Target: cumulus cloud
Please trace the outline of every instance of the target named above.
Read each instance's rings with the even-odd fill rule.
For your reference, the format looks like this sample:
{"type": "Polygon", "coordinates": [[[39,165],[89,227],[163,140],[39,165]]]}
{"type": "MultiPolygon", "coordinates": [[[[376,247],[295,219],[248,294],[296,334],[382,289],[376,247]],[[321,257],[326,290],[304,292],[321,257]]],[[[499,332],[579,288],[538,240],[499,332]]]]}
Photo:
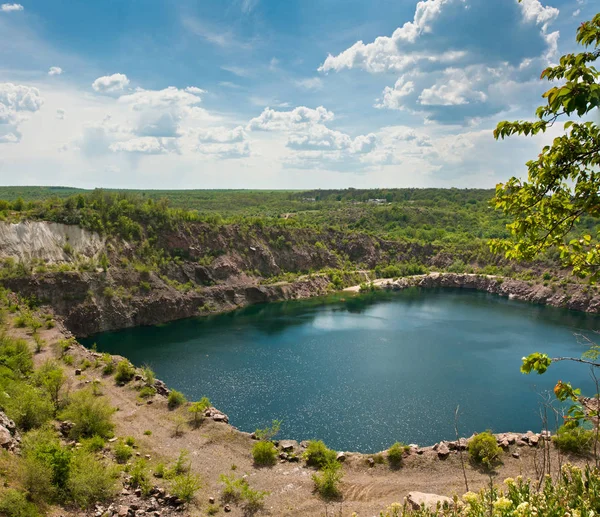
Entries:
{"type": "Polygon", "coordinates": [[[51,66],[48,72],[49,77],[50,76],[61,75],[63,72],[62,68],[54,66],[51,66]]]}
{"type": "Polygon", "coordinates": [[[230,129],[223,127],[208,128],[206,129],[200,129],[197,134],[198,140],[205,143],[237,143],[242,142],[247,139],[247,134],[245,130],[242,126],[237,126],[236,128],[230,129]]]}
{"type": "Polygon", "coordinates": [[[139,88],[133,93],[119,97],[119,102],[128,104],[135,110],[141,110],[149,108],[167,108],[192,106],[200,104],[201,100],[198,93],[203,91],[197,88],[178,89],[172,86],[159,90],[147,90],[139,88]]]}
{"type": "Polygon", "coordinates": [[[325,109],[322,105],[314,109],[302,106],[289,111],[277,111],[270,108],[265,108],[261,115],[250,120],[248,127],[249,130],[289,130],[296,126],[301,125],[320,123],[332,120],[335,114],[325,109]]]}
{"type": "Polygon", "coordinates": [[[0,11],[2,12],[6,12],[23,11],[24,7],[20,4],[16,3],[8,4],[10,3],[5,3],[0,5],[0,11]]]}
{"type": "Polygon", "coordinates": [[[322,72],[339,72],[346,69],[360,69],[372,74],[383,73],[401,73],[394,86],[386,87],[375,105],[380,108],[401,109],[423,113],[428,119],[440,122],[463,122],[473,118],[474,114],[485,116],[507,109],[505,99],[490,94],[490,88],[501,82],[526,82],[538,77],[540,72],[557,53],[559,32],[549,32],[549,27],[559,14],[558,9],[544,5],[538,0],[491,2],[487,0],[425,0],[418,2],[413,19],[395,30],[391,36],[382,36],[369,43],[360,41],[336,55],[329,54],[318,70],[322,72]]]}
{"type": "Polygon", "coordinates": [[[33,113],[39,110],[42,106],[44,101],[37,88],[9,83],[0,83],[0,143],[15,143],[19,142],[21,138],[21,134],[19,130],[20,125],[28,118],[28,113],[33,113]]]}
{"type": "Polygon", "coordinates": [[[108,76],[103,76],[98,78],[92,83],[92,87],[96,92],[103,93],[110,93],[121,92],[128,86],[130,82],[126,75],[120,73],[116,73],[108,76]]]}
{"type": "Polygon", "coordinates": [[[172,153],[180,151],[179,150],[176,139],[172,138],[142,137],[138,137],[127,140],[114,143],[109,146],[109,149],[114,152],[120,152],[151,155],[172,153]]]}

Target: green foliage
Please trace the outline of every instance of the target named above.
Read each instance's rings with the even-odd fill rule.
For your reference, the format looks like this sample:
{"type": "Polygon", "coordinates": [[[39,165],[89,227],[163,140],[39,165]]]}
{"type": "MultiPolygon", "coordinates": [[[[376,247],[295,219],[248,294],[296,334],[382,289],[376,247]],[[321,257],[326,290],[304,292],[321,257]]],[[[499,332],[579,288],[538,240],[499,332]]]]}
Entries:
{"type": "Polygon", "coordinates": [[[253,445],[252,452],[253,457],[255,465],[260,466],[270,466],[275,464],[277,460],[277,449],[274,444],[270,441],[258,441],[253,445]]]}
{"type": "Polygon", "coordinates": [[[128,361],[124,359],[119,362],[117,366],[116,371],[115,380],[117,384],[122,385],[126,384],[132,380],[135,374],[135,369],[132,364],[128,361]]]}
{"type": "Polygon", "coordinates": [[[155,379],[155,374],[151,367],[150,366],[146,364],[142,366],[142,376],[146,385],[151,387],[154,385],[156,378],[155,379]]]}
{"type": "Polygon", "coordinates": [[[186,399],[182,392],[172,389],[169,393],[167,401],[168,408],[172,410],[186,403],[186,399]]]}
{"type": "Polygon", "coordinates": [[[39,517],[40,514],[35,505],[31,502],[27,500],[26,494],[15,489],[7,489],[0,492],[0,514],[6,517],[39,517]]]}
{"type": "Polygon", "coordinates": [[[128,445],[121,440],[116,441],[113,450],[117,463],[123,464],[127,462],[133,455],[133,449],[128,445]]]}
{"type": "Polygon", "coordinates": [[[558,449],[564,452],[568,452],[578,454],[583,454],[590,451],[593,444],[594,436],[594,432],[591,430],[587,430],[580,426],[576,426],[565,424],[558,429],[557,434],[553,437],[553,441],[558,449]]]}
{"type": "Polygon", "coordinates": [[[402,465],[404,453],[408,451],[408,446],[405,445],[399,442],[395,442],[389,449],[387,453],[387,457],[390,464],[393,468],[397,468],[402,465]]]}
{"type": "Polygon", "coordinates": [[[278,420],[273,420],[271,425],[263,429],[258,429],[255,431],[255,435],[258,440],[265,441],[269,441],[273,439],[279,432],[281,427],[282,421],[278,420]]]}
{"type": "Polygon", "coordinates": [[[50,397],[42,390],[24,382],[13,382],[6,387],[4,393],[0,393],[0,404],[3,406],[6,413],[17,425],[21,429],[25,431],[40,427],[53,417],[55,410],[50,397]]]}
{"type": "Polygon", "coordinates": [[[225,501],[231,501],[241,503],[250,514],[260,509],[264,504],[264,499],[269,493],[269,492],[252,489],[245,478],[238,478],[233,474],[227,475],[221,474],[219,478],[224,487],[222,491],[222,496],[225,501]]]}
{"type": "Polygon", "coordinates": [[[111,436],[114,426],[112,422],[112,417],[114,410],[104,397],[95,396],[91,390],[85,389],[74,393],[71,397],[70,402],[66,408],[61,413],[61,419],[73,421],[74,425],[70,434],[73,439],[79,439],[89,437],[96,435],[106,438],[111,436]]]}
{"type": "Polygon", "coordinates": [[[307,465],[316,467],[320,470],[329,463],[336,461],[337,456],[336,452],[327,448],[323,441],[310,441],[303,455],[303,456],[306,461],[307,465]]]}
{"type": "Polygon", "coordinates": [[[152,398],[156,393],[156,389],[150,386],[145,386],[140,389],[139,393],[139,397],[143,399],[152,398]]]}
{"type": "Polygon", "coordinates": [[[342,479],[343,475],[342,467],[340,463],[334,460],[330,460],[321,469],[321,471],[312,475],[315,486],[315,490],[324,498],[329,499],[335,498],[340,496],[340,490],[339,485],[342,479]]]}
{"type": "Polygon", "coordinates": [[[187,410],[193,415],[192,424],[194,427],[198,427],[201,423],[204,417],[204,413],[210,406],[210,400],[206,397],[204,397],[197,402],[193,402],[187,410]]]}
{"type": "Polygon", "coordinates": [[[144,496],[148,496],[152,488],[152,484],[147,463],[144,459],[137,459],[128,471],[131,478],[131,485],[136,488],[140,488],[144,496]]]}
{"type": "Polygon", "coordinates": [[[484,466],[490,469],[494,467],[498,463],[502,449],[497,444],[496,439],[489,430],[475,436],[469,441],[468,448],[469,457],[473,463],[484,466]]]}
{"type": "Polygon", "coordinates": [[[99,452],[105,448],[106,442],[104,438],[97,435],[91,436],[93,437],[82,439],[81,441],[83,449],[89,452],[99,452]]]}
{"type": "Polygon", "coordinates": [[[597,218],[600,214],[599,192],[600,188],[600,176],[597,171],[600,164],[600,126],[591,120],[573,119],[575,115],[582,117],[600,106],[600,74],[592,65],[600,55],[600,12],[592,20],[579,25],[576,38],[577,43],[594,50],[561,56],[559,64],[546,68],[540,77],[552,82],[553,86],[543,95],[547,102],[536,110],[537,121],[500,122],[494,132],[495,138],[504,138],[514,134],[527,136],[547,131],[562,116],[570,117],[563,125],[564,133],[554,139],[552,145],[544,147],[538,157],[528,162],[528,176],[526,181],[514,177],[497,187],[494,205],[515,219],[508,227],[512,238],[493,241],[493,250],[505,252],[507,257],[519,260],[535,258],[541,251],[554,247],[559,248],[561,257],[572,269],[575,274],[597,279],[600,272],[600,242],[597,234],[573,230],[577,222],[586,216],[597,218]]]}
{"type": "Polygon", "coordinates": [[[97,459],[91,454],[84,451],[78,451],[74,453],[67,485],[70,499],[77,505],[82,508],[87,508],[98,502],[103,502],[111,500],[117,493],[118,485],[117,481],[118,475],[118,469],[103,462],[97,459]]]}
{"type": "Polygon", "coordinates": [[[170,490],[173,495],[186,502],[192,501],[196,492],[201,488],[200,478],[189,472],[188,473],[177,475],[170,480],[170,490]]]}

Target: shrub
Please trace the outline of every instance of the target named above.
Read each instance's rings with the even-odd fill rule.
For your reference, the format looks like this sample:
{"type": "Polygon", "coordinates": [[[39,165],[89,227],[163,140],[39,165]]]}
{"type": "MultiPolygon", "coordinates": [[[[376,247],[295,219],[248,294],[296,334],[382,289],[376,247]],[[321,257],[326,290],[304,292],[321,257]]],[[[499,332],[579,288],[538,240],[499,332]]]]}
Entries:
{"type": "Polygon", "coordinates": [[[172,410],[180,406],[186,402],[186,398],[182,393],[174,389],[169,392],[167,403],[168,401],[168,408],[172,410]]]}
{"type": "Polygon", "coordinates": [[[45,503],[56,499],[57,490],[53,483],[54,470],[51,465],[40,458],[32,455],[27,455],[21,463],[20,476],[21,485],[27,492],[29,499],[37,503],[45,503]]]}
{"type": "Polygon", "coordinates": [[[277,449],[273,443],[269,441],[259,441],[254,444],[252,450],[252,454],[254,459],[254,463],[258,466],[267,466],[274,465],[277,460],[277,449]]]}
{"type": "Polygon", "coordinates": [[[40,515],[35,505],[27,500],[26,496],[24,493],[14,489],[8,489],[0,493],[0,515],[8,517],[37,517],[40,515]]]}
{"type": "Polygon", "coordinates": [[[115,372],[115,367],[113,359],[111,355],[107,353],[105,353],[102,357],[103,363],[104,361],[104,366],[102,371],[104,375],[111,375],[115,372]]]}
{"type": "Polygon", "coordinates": [[[117,493],[117,483],[118,471],[114,466],[110,466],[97,459],[91,454],[84,451],[78,451],[73,456],[70,472],[67,484],[71,500],[81,508],[87,508],[98,502],[103,502],[112,499],[117,493]]]}
{"type": "Polygon", "coordinates": [[[178,475],[172,478],[170,485],[170,490],[173,495],[186,502],[190,502],[193,498],[197,490],[201,487],[201,483],[199,477],[189,472],[187,473],[178,475]]]}
{"type": "Polygon", "coordinates": [[[104,438],[100,436],[96,435],[89,438],[83,439],[81,442],[84,450],[91,452],[98,452],[104,449],[106,443],[104,438]]]}
{"type": "Polygon", "coordinates": [[[340,495],[339,485],[343,476],[342,468],[340,463],[334,460],[333,461],[329,461],[324,465],[319,473],[313,474],[312,478],[314,482],[316,491],[323,497],[329,499],[337,497],[340,495]]]}
{"type": "Polygon", "coordinates": [[[563,452],[569,452],[577,454],[582,454],[589,451],[593,443],[594,436],[594,432],[583,428],[579,426],[573,427],[566,425],[562,425],[558,430],[556,435],[552,438],[557,448],[563,452]]]}
{"type": "Polygon", "coordinates": [[[114,448],[114,452],[117,463],[123,464],[127,462],[132,456],[133,452],[132,448],[120,440],[115,443],[114,448]]]}
{"type": "Polygon", "coordinates": [[[73,365],[74,359],[72,355],[68,354],[63,356],[63,360],[66,365],[71,366],[73,365]]]}
{"type": "Polygon", "coordinates": [[[222,492],[223,500],[230,501],[242,502],[246,510],[250,513],[255,512],[262,507],[265,498],[270,492],[251,489],[246,479],[242,478],[236,478],[234,474],[229,475],[221,474],[220,481],[225,485],[222,492]]]}
{"type": "Polygon", "coordinates": [[[192,423],[193,427],[198,427],[204,418],[204,413],[210,406],[210,402],[207,397],[203,397],[202,399],[196,402],[192,403],[188,410],[193,416],[192,423]]]}
{"type": "Polygon", "coordinates": [[[143,399],[148,399],[153,397],[156,393],[156,389],[150,386],[145,386],[140,389],[139,393],[139,397],[143,399]]]}
{"type": "Polygon", "coordinates": [[[129,471],[129,474],[131,478],[131,485],[136,488],[140,488],[144,496],[148,496],[152,488],[152,485],[148,471],[146,461],[142,459],[138,459],[133,465],[129,471]]]}
{"type": "Polygon", "coordinates": [[[257,438],[262,441],[269,441],[273,439],[279,432],[281,427],[282,422],[279,420],[273,420],[271,426],[267,427],[263,429],[258,429],[254,432],[257,438]]]}
{"type": "Polygon", "coordinates": [[[470,440],[468,447],[469,457],[475,464],[479,464],[491,468],[498,462],[502,449],[497,444],[496,439],[489,430],[477,435],[470,440]]]}
{"type": "Polygon", "coordinates": [[[77,439],[89,437],[96,435],[106,438],[111,436],[114,426],[112,422],[112,415],[115,409],[110,406],[105,398],[95,396],[92,391],[87,389],[76,392],[72,396],[69,404],[61,414],[61,418],[72,421],[75,425],[72,429],[70,434],[73,439],[77,439]]]}
{"type": "Polygon", "coordinates": [[[15,382],[8,387],[5,394],[0,394],[0,400],[8,417],[13,420],[20,429],[26,431],[40,427],[49,420],[51,419],[54,413],[54,407],[48,395],[40,389],[23,382],[15,382]]]}
{"type": "Polygon", "coordinates": [[[307,465],[316,467],[320,469],[330,462],[335,461],[337,456],[336,452],[327,448],[323,441],[310,441],[305,451],[303,456],[306,461],[307,465]]]}
{"type": "Polygon", "coordinates": [[[186,449],[182,449],[174,465],[167,474],[167,477],[172,477],[183,474],[189,472],[190,468],[189,453],[186,449]]]}
{"type": "Polygon", "coordinates": [[[115,380],[117,384],[122,385],[126,384],[132,380],[135,374],[135,369],[128,360],[123,360],[118,363],[116,370],[115,380]]]}
{"type": "Polygon", "coordinates": [[[43,501],[50,498],[56,490],[64,495],[71,468],[72,452],[67,448],[62,446],[55,432],[48,428],[28,432],[23,439],[23,452],[26,460],[24,484],[30,492],[37,493],[43,501]]]}
{"type": "Polygon", "coordinates": [[[154,385],[155,381],[155,374],[151,367],[148,365],[144,365],[142,368],[142,374],[144,381],[146,385],[151,387],[154,385]]]}
{"type": "Polygon", "coordinates": [[[402,464],[404,452],[407,450],[407,446],[399,442],[395,442],[389,449],[387,455],[388,460],[391,466],[397,468],[402,464]]]}
{"type": "Polygon", "coordinates": [[[56,412],[59,408],[61,393],[63,387],[66,381],[66,377],[63,370],[56,361],[48,360],[40,366],[40,367],[35,373],[33,380],[34,384],[42,388],[48,395],[54,406],[56,412]]]}
{"type": "Polygon", "coordinates": [[[124,441],[126,445],[131,446],[129,447],[135,448],[135,438],[131,436],[127,436],[124,441]]]}

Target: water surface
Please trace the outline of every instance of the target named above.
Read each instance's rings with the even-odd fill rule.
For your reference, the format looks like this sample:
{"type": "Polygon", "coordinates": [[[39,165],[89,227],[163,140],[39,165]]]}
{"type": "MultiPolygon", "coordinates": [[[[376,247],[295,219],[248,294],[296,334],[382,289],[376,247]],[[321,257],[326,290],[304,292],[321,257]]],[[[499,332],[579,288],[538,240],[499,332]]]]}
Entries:
{"type": "Polygon", "coordinates": [[[334,301],[319,299],[254,306],[227,314],[184,320],[156,327],[142,327],[98,335],[83,341],[87,345],[97,342],[98,350],[124,355],[137,365],[149,364],[166,384],[183,392],[191,401],[207,395],[214,405],[229,415],[232,424],[248,432],[267,425],[275,418],[283,420],[281,436],[298,440],[319,438],[335,449],[371,452],[384,449],[396,441],[426,445],[454,437],[454,412],[460,404],[460,431],[463,436],[489,428],[497,432],[541,430],[539,402],[558,379],[567,380],[593,394],[593,386],[587,367],[563,362],[552,366],[544,376],[520,374],[520,357],[539,350],[552,355],[580,355],[585,349],[573,335],[600,328],[600,317],[577,312],[529,304],[474,291],[441,289],[420,290],[415,288],[396,293],[378,293],[334,301]]]}

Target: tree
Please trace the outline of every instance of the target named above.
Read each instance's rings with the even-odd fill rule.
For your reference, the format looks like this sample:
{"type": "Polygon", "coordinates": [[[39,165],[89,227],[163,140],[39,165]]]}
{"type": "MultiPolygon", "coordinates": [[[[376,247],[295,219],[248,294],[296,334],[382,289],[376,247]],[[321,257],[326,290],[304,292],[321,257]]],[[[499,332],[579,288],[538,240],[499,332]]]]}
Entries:
{"type": "Polygon", "coordinates": [[[204,397],[198,401],[191,404],[188,410],[193,416],[192,425],[197,428],[201,423],[204,417],[204,413],[210,406],[210,400],[206,397],[204,397]]]}
{"type": "Polygon", "coordinates": [[[580,119],[564,121],[564,133],[553,140],[552,145],[543,148],[537,159],[527,162],[528,176],[526,182],[515,177],[497,186],[494,205],[515,219],[508,227],[512,235],[511,239],[493,241],[492,248],[496,251],[504,251],[509,259],[531,259],[550,247],[558,247],[564,262],[570,266],[575,274],[595,280],[600,277],[600,235],[577,235],[575,225],[583,216],[600,217],[600,127],[585,116],[600,106],[600,73],[592,65],[600,56],[600,12],[590,21],[583,23],[577,30],[576,42],[594,50],[562,56],[558,65],[545,68],[540,78],[559,83],[544,93],[546,104],[537,108],[535,121],[500,122],[494,132],[495,139],[515,135],[535,135],[550,128],[562,118],[577,115],[580,119]]]}
{"type": "MultiPolygon", "coordinates": [[[[600,107],[600,73],[592,65],[600,56],[600,12],[590,21],[581,24],[577,31],[576,42],[594,50],[562,56],[558,65],[549,67],[542,72],[541,78],[560,83],[543,93],[547,103],[536,110],[537,121],[500,122],[494,133],[496,139],[516,134],[529,136],[544,132],[561,118],[577,115],[580,119],[564,121],[564,133],[556,138],[551,145],[543,148],[537,159],[527,162],[528,176],[526,182],[514,177],[506,183],[497,186],[494,205],[515,219],[509,226],[512,235],[510,239],[492,241],[492,250],[503,250],[508,258],[531,259],[551,247],[558,247],[564,262],[570,266],[574,274],[595,281],[600,277],[600,235],[577,235],[576,223],[584,216],[600,217],[600,127],[592,121],[584,119],[591,111],[600,107]]],[[[543,374],[552,363],[565,360],[578,362],[600,368],[600,347],[590,342],[590,348],[582,358],[566,357],[551,358],[546,354],[537,352],[522,359],[521,372],[543,374]]],[[[559,381],[553,391],[560,401],[572,400],[573,404],[569,410],[568,425],[576,426],[587,417],[598,416],[600,407],[586,410],[579,404],[580,391],[566,382],[559,381]]]]}

